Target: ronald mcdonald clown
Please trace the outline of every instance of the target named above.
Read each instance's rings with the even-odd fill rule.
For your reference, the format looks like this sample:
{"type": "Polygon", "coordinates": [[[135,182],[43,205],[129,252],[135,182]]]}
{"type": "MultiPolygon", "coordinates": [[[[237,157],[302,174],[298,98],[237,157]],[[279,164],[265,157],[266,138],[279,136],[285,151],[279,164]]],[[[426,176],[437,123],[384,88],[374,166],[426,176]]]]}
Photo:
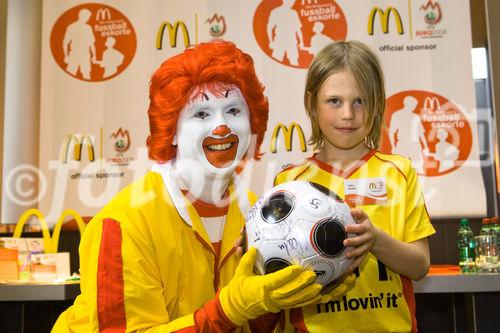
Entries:
{"type": "Polygon", "coordinates": [[[256,197],[240,187],[235,170],[251,157],[258,159],[268,119],[268,102],[263,94],[264,88],[256,77],[252,58],[228,42],[216,41],[195,46],[165,61],[152,76],[150,87],[150,105],[148,109],[150,132],[147,142],[150,158],[156,161],[150,172],[127,187],[114,198],[89,222],[80,244],[81,293],[73,305],[60,315],[52,332],[218,332],[258,330],[269,330],[258,326],[264,321],[251,320],[266,314],[318,302],[321,286],[313,282],[316,275],[295,265],[265,276],[254,276],[255,249],[251,249],[240,259],[233,246],[240,237],[246,211],[256,197]]]}

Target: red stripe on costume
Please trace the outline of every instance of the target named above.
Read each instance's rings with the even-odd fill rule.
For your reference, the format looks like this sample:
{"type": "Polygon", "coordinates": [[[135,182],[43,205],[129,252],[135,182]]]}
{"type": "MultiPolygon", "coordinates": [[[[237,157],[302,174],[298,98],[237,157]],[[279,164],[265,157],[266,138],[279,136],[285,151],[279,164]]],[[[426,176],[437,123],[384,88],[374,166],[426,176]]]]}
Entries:
{"type": "Polygon", "coordinates": [[[211,204],[198,199],[189,192],[185,190],[182,190],[183,194],[187,197],[197,212],[200,217],[217,217],[226,215],[228,211],[229,206],[229,202],[227,194],[225,194],[223,199],[221,200],[220,205],[211,204]]]}
{"type": "Polygon", "coordinates": [[[411,332],[415,333],[419,330],[417,330],[416,311],[416,304],[412,281],[408,278],[404,276],[401,275],[402,287],[404,296],[409,309],[410,314],[412,322],[412,328],[411,332]]]}
{"type": "Polygon", "coordinates": [[[235,253],[236,249],[234,246],[226,255],[222,260],[220,263],[220,268],[222,268],[222,267],[233,253],[235,253]]]}
{"type": "Polygon", "coordinates": [[[176,333],[197,333],[197,331],[195,327],[186,327],[188,328],[183,328],[179,330],[173,331],[171,332],[176,333]]]}
{"type": "Polygon", "coordinates": [[[209,301],[199,310],[195,312],[194,317],[195,326],[195,330],[182,330],[177,332],[213,332],[217,333],[221,332],[229,332],[233,331],[237,326],[229,320],[223,311],[217,293],[215,298],[209,301]]]}
{"type": "Polygon", "coordinates": [[[214,262],[214,279],[213,283],[214,291],[216,291],[219,289],[220,279],[220,271],[218,265],[219,260],[220,256],[221,242],[216,242],[211,244],[213,246],[215,251],[214,262]]]}
{"type": "Polygon", "coordinates": [[[249,321],[249,325],[252,333],[265,333],[274,332],[279,323],[281,316],[284,312],[283,311],[276,313],[268,313],[260,316],[255,319],[249,321]]]}
{"type": "Polygon", "coordinates": [[[295,329],[296,329],[296,333],[307,333],[309,332],[305,324],[303,315],[302,308],[295,308],[290,310],[290,321],[295,329]]]}
{"type": "Polygon", "coordinates": [[[125,332],[126,326],[126,321],[124,299],[124,285],[123,272],[122,249],[122,241],[121,226],[117,221],[108,218],[103,220],[101,241],[99,251],[97,274],[97,306],[99,329],[100,332],[112,333],[125,332]]]}
{"type": "Polygon", "coordinates": [[[199,242],[203,245],[204,248],[211,252],[214,256],[214,279],[213,283],[214,287],[215,292],[218,288],[219,283],[220,279],[219,273],[218,264],[220,253],[220,243],[210,243],[211,245],[204,240],[197,232],[194,232],[195,236],[199,242]]]}

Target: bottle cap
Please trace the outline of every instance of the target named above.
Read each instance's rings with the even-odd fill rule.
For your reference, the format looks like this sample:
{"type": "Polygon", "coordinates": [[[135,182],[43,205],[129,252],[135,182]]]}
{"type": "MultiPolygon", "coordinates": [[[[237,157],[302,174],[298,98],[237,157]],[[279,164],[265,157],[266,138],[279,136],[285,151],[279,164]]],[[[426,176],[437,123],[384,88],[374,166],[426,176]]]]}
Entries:
{"type": "Polygon", "coordinates": [[[460,226],[468,226],[469,224],[469,219],[465,218],[462,218],[460,221],[460,226]]]}

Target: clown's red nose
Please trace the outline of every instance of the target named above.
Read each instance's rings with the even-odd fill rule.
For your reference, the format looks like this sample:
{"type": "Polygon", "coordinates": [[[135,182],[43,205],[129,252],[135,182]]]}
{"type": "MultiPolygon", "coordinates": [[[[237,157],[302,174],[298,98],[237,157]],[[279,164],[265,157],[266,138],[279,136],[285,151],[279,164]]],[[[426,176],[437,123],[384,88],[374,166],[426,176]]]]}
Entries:
{"type": "Polygon", "coordinates": [[[230,133],[231,133],[231,131],[229,127],[225,125],[221,125],[212,130],[212,133],[213,135],[224,136],[230,133]]]}

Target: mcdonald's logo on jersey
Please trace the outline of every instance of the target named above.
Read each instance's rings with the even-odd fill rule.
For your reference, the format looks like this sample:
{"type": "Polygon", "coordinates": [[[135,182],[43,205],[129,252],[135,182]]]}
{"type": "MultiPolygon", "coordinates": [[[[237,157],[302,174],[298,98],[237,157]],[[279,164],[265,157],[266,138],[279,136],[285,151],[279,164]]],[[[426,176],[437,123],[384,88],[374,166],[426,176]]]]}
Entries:
{"type": "Polygon", "coordinates": [[[374,35],[374,29],[375,19],[378,15],[380,21],[382,33],[387,34],[389,31],[389,21],[391,16],[393,17],[396,25],[398,34],[403,34],[404,30],[403,23],[400,15],[397,9],[391,6],[389,6],[384,10],[379,7],[373,7],[369,15],[368,20],[367,31],[369,35],[374,35]]]}
{"type": "Polygon", "coordinates": [[[111,20],[111,13],[109,9],[110,8],[101,8],[97,10],[96,15],[96,20],[98,21],[111,20]]]}
{"type": "Polygon", "coordinates": [[[306,153],[307,149],[306,142],[303,130],[298,123],[292,122],[288,127],[280,122],[275,127],[272,133],[271,144],[270,149],[271,153],[277,153],[277,142],[280,132],[282,132],[284,138],[285,148],[287,151],[291,151],[293,146],[293,134],[295,129],[298,136],[300,143],[301,151],[306,153]]]}
{"type": "Polygon", "coordinates": [[[167,30],[168,37],[169,39],[169,43],[170,47],[175,48],[177,45],[178,36],[179,28],[182,32],[182,35],[185,48],[190,47],[191,43],[189,32],[185,23],[179,20],[177,20],[173,25],[169,22],[163,22],[158,30],[156,38],[156,46],[157,50],[161,50],[163,47],[163,40],[165,36],[165,30],[167,30]]]}
{"type": "Polygon", "coordinates": [[[87,148],[87,157],[90,162],[95,162],[95,154],[94,145],[91,139],[88,135],[83,135],[78,138],[75,134],[71,134],[64,140],[61,155],[61,159],[62,163],[68,163],[68,158],[70,147],[73,147],[73,151],[74,153],[73,158],[77,161],[81,161],[83,145],[85,144],[87,148]]]}

